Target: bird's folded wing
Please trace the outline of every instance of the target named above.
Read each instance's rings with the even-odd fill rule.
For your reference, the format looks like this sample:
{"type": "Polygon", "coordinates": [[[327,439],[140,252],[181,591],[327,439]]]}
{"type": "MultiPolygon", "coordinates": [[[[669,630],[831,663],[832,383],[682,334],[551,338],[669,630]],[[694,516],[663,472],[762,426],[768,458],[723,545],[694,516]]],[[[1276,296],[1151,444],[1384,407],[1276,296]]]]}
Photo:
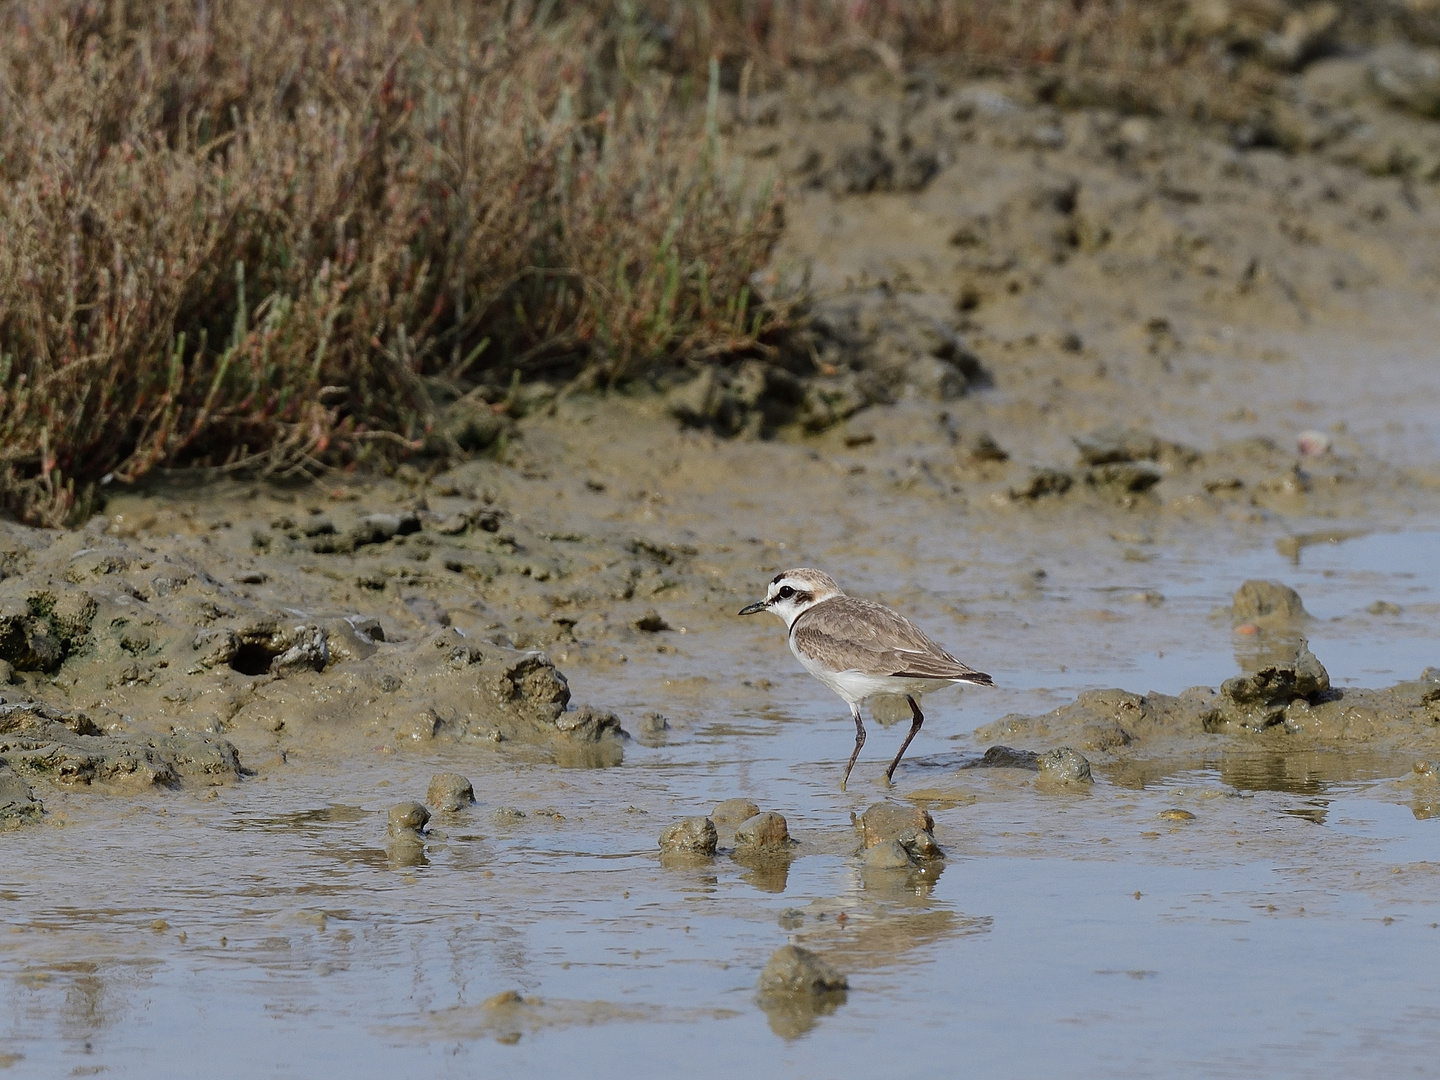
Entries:
{"type": "Polygon", "coordinates": [[[980,683],[990,683],[990,677],[971,668],[938,649],[919,651],[882,643],[873,637],[854,637],[831,633],[824,627],[812,625],[797,625],[794,631],[795,644],[801,653],[835,671],[853,670],[877,677],[896,676],[919,678],[958,679],[980,683]]]}

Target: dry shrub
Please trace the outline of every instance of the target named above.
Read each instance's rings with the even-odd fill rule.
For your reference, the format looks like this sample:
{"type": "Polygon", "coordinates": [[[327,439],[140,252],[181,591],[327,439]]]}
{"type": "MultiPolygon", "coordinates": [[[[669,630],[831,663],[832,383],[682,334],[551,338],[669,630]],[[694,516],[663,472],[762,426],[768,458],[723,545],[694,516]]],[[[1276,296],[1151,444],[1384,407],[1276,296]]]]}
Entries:
{"type": "Polygon", "coordinates": [[[580,371],[613,383],[663,359],[752,350],[776,319],[747,296],[748,277],[764,260],[779,228],[774,195],[749,206],[727,176],[712,134],[666,107],[664,80],[598,81],[605,38],[583,8],[543,27],[502,3],[434,2],[306,5],[267,0],[224,3],[33,0],[7,5],[0,20],[0,496],[23,519],[53,524],[83,516],[102,480],[133,481],[157,466],[204,464],[287,474],[363,458],[376,447],[413,448],[424,435],[434,400],[491,368],[580,371]]]}

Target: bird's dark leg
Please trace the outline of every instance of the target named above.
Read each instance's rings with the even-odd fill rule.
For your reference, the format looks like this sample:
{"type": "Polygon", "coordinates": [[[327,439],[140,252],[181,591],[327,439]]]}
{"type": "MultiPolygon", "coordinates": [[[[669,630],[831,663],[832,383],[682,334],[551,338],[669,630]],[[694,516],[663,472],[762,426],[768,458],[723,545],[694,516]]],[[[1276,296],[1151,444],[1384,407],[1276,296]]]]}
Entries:
{"type": "Polygon", "coordinates": [[[886,773],[887,780],[893,779],[893,773],[911,742],[922,727],[924,717],[913,696],[907,695],[906,699],[910,706],[913,717],[912,726],[897,754],[886,773]]]}
{"type": "Polygon", "coordinates": [[[866,740],[866,734],[858,704],[851,705],[856,727],[856,736],[854,748],[842,778],[841,790],[844,791],[851,771],[866,740]]]}

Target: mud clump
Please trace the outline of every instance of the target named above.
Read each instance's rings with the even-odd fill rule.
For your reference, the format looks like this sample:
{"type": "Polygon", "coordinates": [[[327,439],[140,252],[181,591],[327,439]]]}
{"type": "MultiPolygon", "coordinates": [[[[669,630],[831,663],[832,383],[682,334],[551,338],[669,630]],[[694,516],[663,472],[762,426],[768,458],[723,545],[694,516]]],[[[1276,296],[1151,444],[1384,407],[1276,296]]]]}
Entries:
{"type": "Polygon", "coordinates": [[[424,830],[430,819],[430,813],[423,804],[413,801],[407,801],[396,804],[388,810],[385,850],[389,864],[396,868],[413,867],[427,864],[424,830]]]}
{"type": "MultiPolygon", "coordinates": [[[[1064,746],[1040,753],[998,744],[987,749],[982,758],[961,768],[1010,768],[1038,772],[1037,783],[1042,788],[1059,789],[1093,784],[1090,762],[1081,754],[1068,746],[1064,746]]],[[[1008,727],[1012,734],[1029,726],[1025,722],[1027,718],[1013,716],[1004,718],[989,728],[1008,727]]],[[[1092,700],[1067,707],[1077,714],[1091,716],[1096,702],[1092,700]]],[[[977,737],[990,737],[991,731],[983,728],[977,731],[977,737]]],[[[1115,692],[1086,692],[1104,694],[1115,692]]]]}
{"type": "Polygon", "coordinates": [[[420,836],[430,819],[430,813],[424,805],[415,801],[406,801],[397,804],[389,809],[387,817],[387,834],[393,837],[420,836]]]}
{"type": "Polygon", "coordinates": [[[1051,468],[1034,469],[1026,480],[1009,488],[1009,496],[1014,501],[1035,501],[1048,497],[1063,496],[1074,486],[1074,478],[1067,471],[1051,468]]]}
{"type": "Polygon", "coordinates": [[[1298,709],[1319,704],[1328,699],[1331,688],[1328,672],[1306,646],[1302,645],[1294,661],[1288,664],[1269,665],[1254,673],[1235,677],[1226,681],[1214,706],[1202,721],[1207,732],[1217,732],[1235,728],[1252,731],[1262,731],[1285,720],[1287,710],[1293,705],[1298,709]]]}
{"type": "Polygon", "coordinates": [[[659,843],[662,853],[693,855],[708,857],[713,856],[717,850],[718,836],[714,823],[709,817],[691,817],[666,827],[660,835],[659,843]]]}
{"type": "Polygon", "coordinates": [[[791,994],[814,995],[849,989],[847,977],[816,954],[799,946],[787,945],[776,950],[761,973],[759,987],[761,994],[791,994]]]}
{"type": "Polygon", "coordinates": [[[1260,580],[1247,580],[1235,593],[1232,604],[1232,618],[1237,625],[1250,624],[1259,627],[1284,627],[1308,618],[1302,599],[1296,591],[1280,582],[1260,580]]]}
{"type": "Polygon", "coordinates": [[[472,805],[475,801],[473,787],[470,781],[462,775],[451,773],[440,773],[433,776],[427,788],[426,803],[437,811],[453,813],[472,805]]]}
{"type": "Polygon", "coordinates": [[[0,704],[0,762],[17,772],[64,784],[104,784],[130,787],[175,786],[187,779],[203,779],[213,782],[236,779],[242,774],[236,748],[226,740],[196,735],[153,736],[104,734],[87,715],[59,710],[35,702],[0,704]]]}
{"type": "Polygon", "coordinates": [[[772,812],[760,812],[742,822],[736,829],[734,840],[736,855],[772,855],[786,852],[795,843],[789,835],[787,822],[782,815],[772,812]]]}
{"type": "Polygon", "coordinates": [[[1039,755],[1035,761],[1039,774],[1038,781],[1045,786],[1063,787],[1088,785],[1093,783],[1090,764],[1084,756],[1069,747],[1060,747],[1039,755]]]}
{"type": "Polygon", "coordinates": [[[935,841],[933,818],[924,809],[887,802],[872,804],[857,821],[862,831],[863,851],[862,862],[867,869],[890,869],[920,866],[943,859],[946,855],[935,841]]]}
{"type": "MultiPolygon", "coordinates": [[[[1379,689],[1332,687],[1327,670],[1302,642],[1294,658],[1228,679],[1219,690],[1196,686],[1177,695],[1109,689],[1083,692],[1075,701],[1041,716],[1009,715],[975,730],[981,742],[1002,738],[1037,742],[1063,739],[1111,759],[1143,756],[1148,746],[1165,747],[1218,735],[1266,739],[1270,748],[1279,748],[1276,738],[1305,745],[1315,742],[1361,742],[1389,738],[1412,750],[1417,739],[1433,740],[1440,717],[1440,669],[1429,668],[1418,679],[1379,689]]],[[[1010,767],[1039,770],[1045,754],[998,744],[989,748],[982,759],[964,767],[1010,767]]]]}
{"type": "Polygon", "coordinates": [[[83,591],[51,581],[35,586],[12,589],[0,597],[0,657],[18,671],[54,672],[73,653],[86,643],[97,609],[96,601],[83,591]]]}
{"type": "Polygon", "coordinates": [[[934,823],[929,812],[921,808],[889,802],[880,802],[869,807],[857,821],[862,831],[864,847],[870,848],[889,840],[896,839],[906,831],[919,830],[933,833],[934,823]]]}
{"type": "Polygon", "coordinates": [[[865,850],[861,860],[863,868],[869,870],[884,870],[911,869],[914,864],[909,854],[900,842],[892,839],[884,841],[865,850]]]}
{"type": "Polygon", "coordinates": [[[28,823],[40,820],[45,812],[43,802],[35,797],[31,788],[8,767],[0,767],[0,823],[28,823]]]}

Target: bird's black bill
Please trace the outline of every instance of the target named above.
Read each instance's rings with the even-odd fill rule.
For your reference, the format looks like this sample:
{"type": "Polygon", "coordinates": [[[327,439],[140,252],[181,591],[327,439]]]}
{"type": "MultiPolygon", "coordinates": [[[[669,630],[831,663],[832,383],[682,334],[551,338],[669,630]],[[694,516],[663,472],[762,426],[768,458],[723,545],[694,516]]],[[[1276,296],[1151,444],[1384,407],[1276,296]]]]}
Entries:
{"type": "Polygon", "coordinates": [[[766,609],[766,601],[759,601],[748,606],[741,610],[738,614],[742,616],[757,613],[766,609]]]}

